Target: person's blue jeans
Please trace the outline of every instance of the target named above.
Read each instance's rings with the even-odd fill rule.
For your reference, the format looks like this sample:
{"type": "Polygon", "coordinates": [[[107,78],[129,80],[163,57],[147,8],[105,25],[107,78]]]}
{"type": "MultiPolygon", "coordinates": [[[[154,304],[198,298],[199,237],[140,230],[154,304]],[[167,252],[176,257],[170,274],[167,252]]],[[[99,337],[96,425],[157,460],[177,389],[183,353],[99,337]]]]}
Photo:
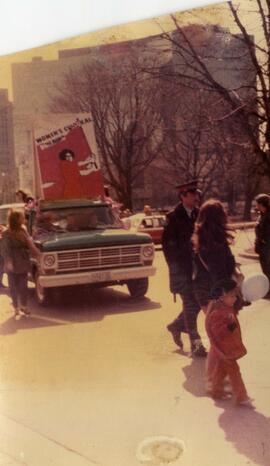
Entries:
{"type": "Polygon", "coordinates": [[[10,290],[10,293],[12,301],[14,308],[18,308],[19,306],[26,307],[27,305],[27,297],[28,293],[27,282],[28,274],[26,273],[8,273],[8,282],[10,290]]]}

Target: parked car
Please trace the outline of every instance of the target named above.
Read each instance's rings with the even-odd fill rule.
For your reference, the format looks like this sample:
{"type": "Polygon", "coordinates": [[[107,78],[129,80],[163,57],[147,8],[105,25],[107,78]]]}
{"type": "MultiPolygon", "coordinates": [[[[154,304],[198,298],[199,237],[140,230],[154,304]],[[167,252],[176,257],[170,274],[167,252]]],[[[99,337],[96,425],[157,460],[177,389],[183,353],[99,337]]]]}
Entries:
{"type": "Polygon", "coordinates": [[[156,244],[161,244],[162,236],[165,223],[166,219],[166,215],[158,214],[146,215],[143,213],[138,213],[122,219],[123,222],[126,228],[133,230],[139,233],[146,233],[150,235],[155,245],[156,244]]]}

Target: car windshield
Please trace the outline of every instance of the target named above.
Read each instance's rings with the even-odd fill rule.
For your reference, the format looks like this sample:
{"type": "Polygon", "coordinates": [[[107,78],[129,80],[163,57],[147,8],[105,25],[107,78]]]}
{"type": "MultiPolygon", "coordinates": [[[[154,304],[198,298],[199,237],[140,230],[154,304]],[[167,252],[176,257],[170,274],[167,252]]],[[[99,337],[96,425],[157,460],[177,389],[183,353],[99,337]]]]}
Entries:
{"type": "Polygon", "coordinates": [[[146,217],[142,217],[131,219],[132,227],[137,228],[139,227],[144,228],[155,228],[164,227],[166,222],[165,221],[165,217],[157,217],[153,216],[149,217],[145,216],[146,217]]]}
{"type": "Polygon", "coordinates": [[[54,232],[81,231],[86,231],[99,229],[118,228],[123,227],[120,221],[109,206],[88,206],[90,207],[63,208],[47,210],[43,210],[39,213],[36,216],[33,227],[33,233],[34,235],[49,231],[54,232]]]}

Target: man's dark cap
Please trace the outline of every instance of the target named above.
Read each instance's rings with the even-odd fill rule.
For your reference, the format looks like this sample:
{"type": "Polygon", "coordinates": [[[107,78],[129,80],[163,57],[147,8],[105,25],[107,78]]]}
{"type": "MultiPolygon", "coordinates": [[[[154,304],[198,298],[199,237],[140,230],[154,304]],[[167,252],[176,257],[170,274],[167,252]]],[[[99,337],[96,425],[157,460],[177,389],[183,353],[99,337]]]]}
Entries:
{"type": "Polygon", "coordinates": [[[197,191],[198,181],[199,180],[192,180],[181,184],[179,184],[174,187],[178,190],[179,190],[179,193],[185,193],[190,192],[197,191]]]}

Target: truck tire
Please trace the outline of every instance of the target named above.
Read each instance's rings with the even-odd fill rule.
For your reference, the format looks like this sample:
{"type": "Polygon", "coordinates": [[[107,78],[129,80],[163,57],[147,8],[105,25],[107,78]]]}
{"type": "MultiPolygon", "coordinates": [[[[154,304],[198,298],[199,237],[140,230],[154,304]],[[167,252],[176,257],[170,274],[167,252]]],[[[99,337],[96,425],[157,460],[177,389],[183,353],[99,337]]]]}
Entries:
{"type": "Polygon", "coordinates": [[[147,293],[149,281],[148,283],[148,277],[144,278],[134,279],[128,281],[127,284],[128,289],[131,296],[132,297],[137,298],[142,297],[147,293]]]}
{"type": "Polygon", "coordinates": [[[39,274],[37,273],[36,272],[35,279],[35,294],[38,302],[41,306],[46,307],[51,303],[52,299],[52,289],[48,288],[45,288],[40,285],[38,278],[39,278],[39,274]]]}

